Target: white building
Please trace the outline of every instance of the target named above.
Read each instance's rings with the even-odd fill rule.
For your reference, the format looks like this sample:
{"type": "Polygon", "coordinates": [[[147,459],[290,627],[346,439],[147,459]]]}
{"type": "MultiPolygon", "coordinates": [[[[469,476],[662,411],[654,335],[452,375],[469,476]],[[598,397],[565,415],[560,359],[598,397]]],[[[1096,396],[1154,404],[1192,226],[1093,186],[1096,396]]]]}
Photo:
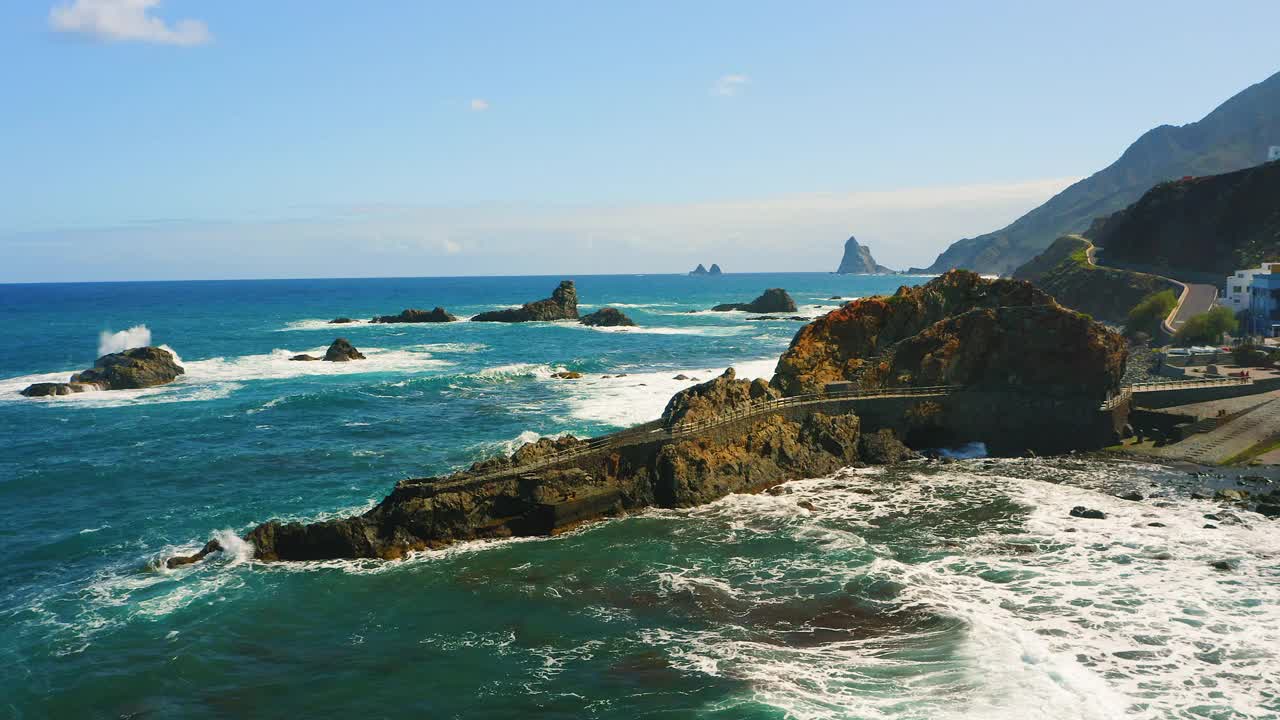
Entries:
{"type": "Polygon", "coordinates": [[[1270,146],[1268,153],[1268,162],[1280,160],[1280,146],[1270,146]]]}
{"type": "Polygon", "coordinates": [[[1255,275],[1279,272],[1272,268],[1280,267],[1280,262],[1263,263],[1259,268],[1241,270],[1226,278],[1225,291],[1219,296],[1217,303],[1237,313],[1251,309],[1251,287],[1255,275]]]}

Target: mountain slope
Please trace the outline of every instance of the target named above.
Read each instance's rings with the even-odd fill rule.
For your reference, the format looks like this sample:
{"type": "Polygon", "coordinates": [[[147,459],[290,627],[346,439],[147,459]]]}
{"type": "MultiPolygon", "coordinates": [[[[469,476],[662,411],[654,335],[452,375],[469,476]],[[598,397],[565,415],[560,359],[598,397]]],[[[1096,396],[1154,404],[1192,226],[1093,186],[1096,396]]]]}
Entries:
{"type": "Polygon", "coordinates": [[[939,273],[958,266],[982,272],[1008,273],[1028,261],[1061,235],[1084,232],[1095,218],[1126,208],[1157,183],[1189,175],[1209,175],[1225,173],[1257,165],[1265,159],[1268,146],[1280,144],[1280,72],[1232,97],[1201,120],[1184,126],[1163,125],[1145,133],[1110,166],[1072,185],[1002,230],[953,243],[925,272],[939,273]]]}
{"type": "Polygon", "coordinates": [[[1226,174],[1158,184],[1130,207],[1097,222],[1087,235],[1100,249],[1101,262],[1109,265],[1144,266],[1174,277],[1192,273],[1210,273],[1223,277],[1241,268],[1256,266],[1259,262],[1280,259],[1280,161],[1226,174]]]}
{"type": "Polygon", "coordinates": [[[1072,235],[1059,238],[1037,257],[1021,267],[1013,275],[1014,280],[1026,280],[1053,296],[1060,304],[1089,314],[1101,320],[1122,323],[1131,309],[1146,296],[1164,290],[1173,290],[1177,295],[1182,289],[1165,278],[1154,275],[1094,265],[1089,261],[1088,254],[1092,244],[1078,236],[1072,235]]]}

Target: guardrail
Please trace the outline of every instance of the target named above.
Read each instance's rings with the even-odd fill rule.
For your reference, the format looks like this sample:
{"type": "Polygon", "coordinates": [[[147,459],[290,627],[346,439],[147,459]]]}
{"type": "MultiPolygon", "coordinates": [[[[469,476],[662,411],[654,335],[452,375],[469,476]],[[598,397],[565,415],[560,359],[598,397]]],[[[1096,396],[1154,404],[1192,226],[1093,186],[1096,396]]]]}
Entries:
{"type": "Polygon", "coordinates": [[[1128,386],[1132,392],[1148,392],[1203,387],[1246,385],[1253,384],[1253,378],[1230,377],[1223,378],[1178,380],[1138,383],[1128,386]]]}
{"type": "Polygon", "coordinates": [[[929,386],[923,387],[844,391],[808,394],[767,400],[740,407],[705,420],[691,423],[681,423],[669,428],[658,420],[618,432],[593,438],[562,452],[555,453],[530,463],[498,468],[484,474],[467,476],[447,484],[448,488],[455,489],[510,476],[517,476],[608,449],[647,442],[678,439],[745,419],[796,407],[832,404],[850,401],[896,397],[943,396],[961,389],[960,386],[929,386]]]}

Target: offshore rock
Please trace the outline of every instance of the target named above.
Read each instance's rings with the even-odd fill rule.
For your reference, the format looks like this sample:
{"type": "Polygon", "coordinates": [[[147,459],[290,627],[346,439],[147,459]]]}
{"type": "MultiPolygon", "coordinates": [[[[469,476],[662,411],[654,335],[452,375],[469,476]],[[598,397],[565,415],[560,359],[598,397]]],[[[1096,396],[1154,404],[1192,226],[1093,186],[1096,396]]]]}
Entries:
{"type": "Polygon", "coordinates": [[[328,321],[328,324],[346,324],[355,323],[354,319],[347,317],[339,317],[328,321]]]}
{"type": "Polygon", "coordinates": [[[336,338],[327,350],[323,360],[333,362],[344,362],[352,360],[362,360],[367,358],[362,354],[344,338],[336,338]]]}
{"type": "Polygon", "coordinates": [[[797,307],[794,301],[783,288],[770,288],[749,303],[730,303],[717,305],[711,309],[716,312],[739,311],[760,313],[797,312],[797,307]]]}
{"type": "Polygon", "coordinates": [[[514,322],[547,321],[578,319],[577,298],[575,286],[573,280],[563,280],[549,298],[525,304],[521,307],[485,312],[472,317],[471,321],[482,322],[514,322]]]}
{"type": "Polygon", "coordinates": [[[458,321],[458,318],[437,305],[432,311],[409,308],[404,310],[399,315],[387,315],[374,317],[370,322],[382,324],[401,323],[441,323],[458,321]]]}
{"type": "MultiPolygon", "coordinates": [[[[892,296],[878,296],[863,298],[838,308],[800,329],[779,361],[772,384],[787,395],[821,392],[828,382],[860,381],[862,375],[879,362],[881,354],[900,342],[951,316],[979,308],[1054,304],[1052,298],[1029,283],[1002,279],[987,280],[971,272],[956,269],[917,287],[902,287],[892,296]]],[[[978,343],[969,346],[977,351],[978,343]]]]}
{"type": "Polygon", "coordinates": [[[584,325],[609,327],[620,326],[635,326],[635,322],[619,310],[611,307],[606,307],[582,317],[579,322],[584,325]]]}
{"type": "Polygon", "coordinates": [[[845,244],[843,257],[836,272],[838,274],[891,274],[895,272],[891,269],[878,264],[874,259],[869,248],[858,243],[855,237],[850,236],[845,244]]]}
{"type": "Polygon", "coordinates": [[[722,270],[718,264],[713,263],[710,267],[708,273],[710,275],[722,275],[722,270]]]}
{"type": "Polygon", "coordinates": [[[699,263],[694,270],[690,271],[689,275],[704,275],[708,274],[708,270],[706,268],[703,264],[699,263]]]}
{"type": "Polygon", "coordinates": [[[28,397],[62,395],[95,390],[113,390],[146,388],[170,383],[185,372],[181,366],[177,365],[171,352],[159,347],[147,346],[105,355],[97,359],[93,368],[72,375],[67,383],[36,383],[20,392],[28,397]]]}

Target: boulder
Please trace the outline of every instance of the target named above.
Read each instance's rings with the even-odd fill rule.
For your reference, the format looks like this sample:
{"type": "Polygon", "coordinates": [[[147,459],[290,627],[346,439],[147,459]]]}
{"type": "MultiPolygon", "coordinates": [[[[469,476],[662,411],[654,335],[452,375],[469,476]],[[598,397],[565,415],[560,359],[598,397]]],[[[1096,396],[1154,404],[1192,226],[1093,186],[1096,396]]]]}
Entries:
{"type": "Polygon", "coordinates": [[[798,308],[794,301],[783,288],[770,288],[749,303],[730,303],[717,305],[712,308],[713,312],[741,311],[753,313],[765,313],[796,312],[798,308]]]}
{"type": "Polygon", "coordinates": [[[349,324],[355,322],[352,318],[346,317],[339,317],[328,321],[328,324],[349,324]]]}
{"type": "Polygon", "coordinates": [[[578,379],[582,377],[582,373],[575,371],[559,371],[551,374],[551,378],[562,379],[578,379]]]}
{"type": "Polygon", "coordinates": [[[362,354],[344,338],[337,338],[328,348],[323,360],[333,362],[344,362],[354,360],[362,360],[367,358],[362,354]]]}
{"type": "Polygon", "coordinates": [[[573,280],[563,280],[549,298],[525,304],[521,307],[485,312],[470,318],[476,322],[514,322],[547,321],[578,319],[577,298],[575,286],[573,280]]]}
{"type": "Polygon", "coordinates": [[[1070,516],[1079,518],[1090,519],[1106,519],[1106,514],[1102,511],[1094,509],[1090,509],[1083,506],[1075,506],[1069,511],[1070,516]]]}
{"type": "Polygon", "coordinates": [[[441,323],[458,321],[458,318],[437,305],[432,311],[416,309],[406,309],[397,315],[390,315],[378,316],[371,319],[371,323],[387,324],[394,323],[441,323]]]}
{"type": "Polygon", "coordinates": [[[921,457],[919,453],[912,450],[902,443],[891,429],[883,428],[874,433],[863,434],[859,439],[859,454],[865,462],[877,464],[893,464],[921,457]]]}
{"type": "Polygon", "coordinates": [[[630,318],[620,311],[611,307],[606,307],[582,317],[579,322],[584,325],[609,327],[618,326],[635,326],[635,323],[630,318]]]}
{"type": "Polygon", "coordinates": [[[159,347],[147,346],[105,355],[97,359],[93,368],[72,375],[67,383],[37,383],[21,391],[23,395],[31,397],[64,395],[93,390],[113,390],[146,388],[170,383],[185,372],[181,366],[177,365],[171,352],[159,347]]]}
{"type": "Polygon", "coordinates": [[[321,361],[322,358],[317,357],[307,354],[299,354],[290,357],[289,360],[292,361],[321,361]]]}

